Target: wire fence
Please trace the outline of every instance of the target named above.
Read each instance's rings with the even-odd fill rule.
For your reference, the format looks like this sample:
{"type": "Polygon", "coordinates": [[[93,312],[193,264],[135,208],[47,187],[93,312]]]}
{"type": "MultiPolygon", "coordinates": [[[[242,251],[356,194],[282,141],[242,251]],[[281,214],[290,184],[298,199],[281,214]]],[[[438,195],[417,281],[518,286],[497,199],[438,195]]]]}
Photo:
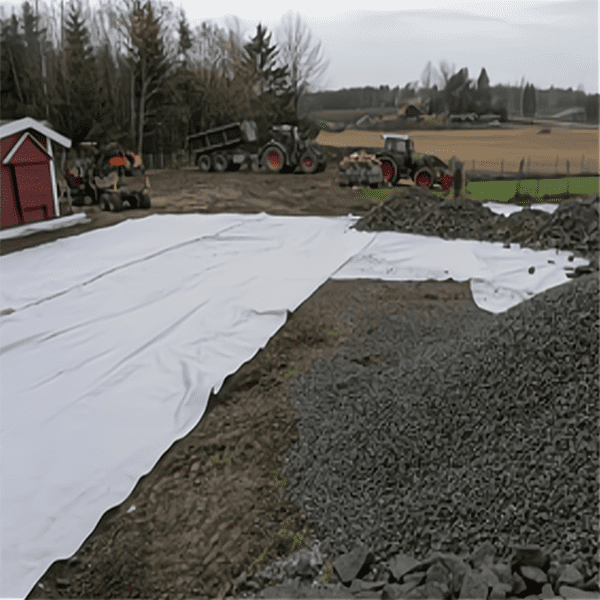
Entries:
{"type": "Polygon", "coordinates": [[[572,157],[568,158],[562,157],[537,157],[527,156],[519,160],[499,158],[494,160],[473,160],[465,162],[465,168],[473,173],[484,172],[498,175],[511,174],[509,175],[519,174],[526,176],[530,174],[552,174],[577,175],[597,175],[599,170],[599,160],[597,156],[592,158],[584,154],[580,158],[572,157]]]}

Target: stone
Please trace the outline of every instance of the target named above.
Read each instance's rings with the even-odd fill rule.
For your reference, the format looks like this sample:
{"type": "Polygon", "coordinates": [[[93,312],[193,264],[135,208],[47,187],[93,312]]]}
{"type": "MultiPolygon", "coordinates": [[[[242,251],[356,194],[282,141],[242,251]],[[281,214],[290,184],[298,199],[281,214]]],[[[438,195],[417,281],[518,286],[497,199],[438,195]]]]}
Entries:
{"type": "Polygon", "coordinates": [[[490,570],[497,576],[500,583],[507,584],[512,586],[513,582],[512,572],[509,566],[503,563],[499,563],[492,566],[490,570]]]}
{"type": "Polygon", "coordinates": [[[388,567],[396,581],[400,581],[405,574],[410,572],[415,567],[419,565],[419,561],[409,556],[400,553],[394,556],[388,563],[388,567]]]}
{"type": "Polygon", "coordinates": [[[333,566],[339,579],[345,584],[351,582],[371,559],[372,561],[372,556],[368,548],[363,545],[358,545],[350,552],[342,555],[335,559],[333,566]]]}
{"type": "Polygon", "coordinates": [[[447,586],[452,579],[452,575],[444,566],[439,563],[435,563],[430,566],[426,573],[426,583],[436,582],[447,586]]]}
{"type": "Polygon", "coordinates": [[[580,571],[573,565],[567,565],[558,578],[559,585],[563,584],[574,587],[579,587],[584,583],[584,578],[580,571]]]}
{"type": "Polygon", "coordinates": [[[404,596],[407,600],[420,599],[428,599],[427,592],[424,585],[419,587],[415,587],[404,596]]]}
{"type": "Polygon", "coordinates": [[[443,583],[436,581],[429,581],[431,582],[426,582],[425,586],[426,598],[433,600],[444,600],[449,594],[449,589],[447,585],[443,583]]]}
{"type": "Polygon", "coordinates": [[[600,600],[600,593],[591,591],[584,591],[580,589],[570,586],[564,585],[559,588],[559,595],[568,600],[587,600],[589,599],[600,600]]]}
{"type": "Polygon", "coordinates": [[[484,566],[480,568],[480,573],[486,582],[489,588],[493,588],[500,583],[498,576],[489,568],[484,566]]]}
{"type": "Polygon", "coordinates": [[[513,581],[512,586],[512,594],[517,596],[521,594],[527,590],[527,586],[525,582],[521,576],[517,573],[513,573],[512,576],[513,581]]]}
{"type": "Polygon", "coordinates": [[[529,581],[539,585],[545,584],[548,580],[546,573],[541,569],[537,567],[531,566],[522,566],[520,570],[522,576],[525,581],[529,581]]]}
{"type": "Polygon", "coordinates": [[[556,598],[556,596],[553,589],[551,584],[549,583],[545,583],[547,584],[544,584],[540,593],[541,598],[544,600],[550,600],[556,598]]]}
{"type": "Polygon", "coordinates": [[[384,600],[401,600],[406,592],[406,590],[402,589],[406,586],[395,583],[388,583],[383,589],[381,593],[381,598],[384,600]]]}
{"type": "Polygon", "coordinates": [[[512,590],[512,586],[508,584],[504,583],[499,583],[493,587],[490,593],[488,600],[504,600],[511,591],[512,590]]]}
{"type": "Polygon", "coordinates": [[[478,569],[483,565],[490,567],[494,564],[494,559],[496,555],[496,547],[490,542],[486,541],[478,545],[470,556],[470,561],[474,568],[478,569]]]}
{"type": "Polygon", "coordinates": [[[479,600],[487,598],[488,592],[488,586],[484,578],[478,572],[469,572],[464,576],[459,598],[462,599],[468,599],[479,600]]]}
{"type": "Polygon", "coordinates": [[[550,565],[550,557],[545,551],[538,546],[534,545],[528,546],[519,546],[514,548],[514,554],[511,561],[511,566],[528,566],[537,567],[543,570],[547,570],[550,565]]]}
{"type": "Polygon", "coordinates": [[[377,598],[377,599],[381,598],[381,592],[379,592],[372,590],[365,590],[358,592],[353,596],[356,598],[377,598]]]}

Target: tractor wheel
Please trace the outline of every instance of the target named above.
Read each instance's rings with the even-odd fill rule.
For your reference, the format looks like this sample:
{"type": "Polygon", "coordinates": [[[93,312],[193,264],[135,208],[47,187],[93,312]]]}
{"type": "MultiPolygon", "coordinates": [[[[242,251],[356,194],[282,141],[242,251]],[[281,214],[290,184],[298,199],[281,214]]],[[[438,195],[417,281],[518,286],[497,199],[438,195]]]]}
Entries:
{"type": "Polygon", "coordinates": [[[139,197],[138,208],[147,209],[151,208],[151,203],[149,194],[143,192],[139,194],[139,197]]]}
{"type": "Polygon", "coordinates": [[[229,166],[229,160],[225,155],[221,154],[217,154],[213,159],[214,171],[221,173],[227,170],[229,166]]]}
{"type": "Polygon", "coordinates": [[[212,168],[212,160],[210,155],[204,154],[197,159],[197,163],[198,167],[201,172],[206,173],[210,172],[212,168]]]}
{"type": "Polygon", "coordinates": [[[311,152],[304,152],[300,159],[300,165],[301,171],[305,174],[313,174],[317,172],[320,164],[311,152]]]}
{"type": "Polygon", "coordinates": [[[109,196],[108,205],[110,211],[119,212],[123,209],[123,201],[120,192],[112,192],[109,196]]]}
{"type": "Polygon", "coordinates": [[[281,173],[285,166],[285,158],[282,151],[278,148],[274,146],[271,146],[266,149],[263,155],[263,163],[267,170],[273,173],[281,173]]]}
{"type": "Polygon", "coordinates": [[[429,188],[433,187],[433,175],[430,170],[426,168],[422,168],[416,172],[414,177],[414,181],[417,186],[429,188]]]}
{"type": "Polygon", "coordinates": [[[384,182],[388,182],[393,185],[397,182],[398,176],[398,170],[394,161],[390,158],[381,158],[381,169],[384,182]]]}

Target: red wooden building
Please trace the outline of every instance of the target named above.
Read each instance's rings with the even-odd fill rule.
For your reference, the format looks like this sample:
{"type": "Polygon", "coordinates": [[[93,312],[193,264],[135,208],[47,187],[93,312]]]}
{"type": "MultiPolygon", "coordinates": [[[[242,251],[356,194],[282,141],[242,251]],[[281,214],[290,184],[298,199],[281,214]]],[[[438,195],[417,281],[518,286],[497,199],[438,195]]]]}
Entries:
{"type": "Polygon", "coordinates": [[[71,141],[53,130],[49,125],[28,117],[13,121],[0,121],[0,228],[4,228],[60,216],[58,194],[52,146],[52,141],[67,149],[71,147],[71,141]]]}

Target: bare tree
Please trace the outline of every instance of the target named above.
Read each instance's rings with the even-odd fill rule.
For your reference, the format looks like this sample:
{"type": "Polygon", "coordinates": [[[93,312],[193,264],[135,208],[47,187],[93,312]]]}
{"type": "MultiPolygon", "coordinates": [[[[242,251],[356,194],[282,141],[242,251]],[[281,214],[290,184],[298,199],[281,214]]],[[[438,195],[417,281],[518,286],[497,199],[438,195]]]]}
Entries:
{"type": "Polygon", "coordinates": [[[421,75],[421,79],[420,81],[424,89],[430,89],[433,82],[435,76],[434,72],[434,68],[429,60],[421,75]]]}
{"type": "Polygon", "coordinates": [[[452,76],[456,74],[456,68],[455,64],[449,65],[447,61],[444,60],[439,62],[439,71],[441,75],[441,79],[440,81],[441,87],[445,87],[452,76]]]}
{"type": "Polygon", "coordinates": [[[321,42],[313,42],[311,30],[302,19],[301,14],[288,11],[282,18],[281,29],[279,33],[279,45],[283,62],[288,66],[293,97],[294,110],[297,116],[300,99],[316,82],[326,71],[328,64],[322,53],[321,42]]]}

